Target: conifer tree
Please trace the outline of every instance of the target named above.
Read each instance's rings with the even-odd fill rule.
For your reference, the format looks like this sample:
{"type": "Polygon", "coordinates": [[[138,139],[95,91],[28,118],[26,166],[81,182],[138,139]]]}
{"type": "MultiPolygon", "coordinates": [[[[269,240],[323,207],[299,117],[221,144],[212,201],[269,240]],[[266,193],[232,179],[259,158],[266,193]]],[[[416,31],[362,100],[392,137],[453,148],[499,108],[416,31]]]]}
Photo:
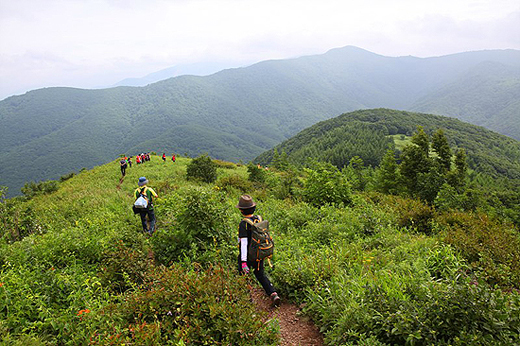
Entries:
{"type": "Polygon", "coordinates": [[[455,169],[449,173],[448,178],[448,183],[456,189],[460,194],[464,188],[468,167],[467,163],[466,154],[464,149],[460,149],[456,152],[454,161],[455,165],[455,169]]]}
{"type": "Polygon", "coordinates": [[[278,169],[278,168],[280,164],[280,156],[278,151],[275,147],[273,154],[273,157],[272,162],[271,162],[273,167],[278,169]]]}
{"type": "Polygon", "coordinates": [[[416,195],[420,188],[418,181],[419,174],[424,174],[430,171],[431,165],[431,161],[429,157],[429,139],[423,128],[419,126],[417,132],[412,135],[412,145],[405,146],[401,155],[401,163],[400,167],[401,181],[411,195],[416,195]]]}
{"type": "Polygon", "coordinates": [[[365,177],[363,173],[364,163],[362,159],[358,156],[353,156],[350,160],[349,164],[346,170],[347,177],[351,183],[353,188],[356,190],[363,191],[365,188],[367,182],[365,177]]]}
{"type": "Polygon", "coordinates": [[[399,177],[398,166],[396,162],[394,150],[389,149],[386,153],[383,158],[379,169],[376,175],[376,189],[381,192],[389,194],[397,193],[398,187],[399,177]]]}
{"type": "Polygon", "coordinates": [[[411,141],[419,147],[423,152],[426,157],[428,157],[429,153],[429,136],[425,133],[423,128],[422,126],[418,126],[417,128],[417,132],[414,133],[412,137],[411,141]]]}
{"type": "Polygon", "coordinates": [[[436,159],[442,169],[444,174],[449,173],[451,166],[451,158],[452,154],[446,137],[442,129],[439,129],[433,134],[432,139],[432,147],[435,152],[438,156],[436,159]]]}
{"type": "Polygon", "coordinates": [[[287,153],[284,151],[282,151],[282,153],[280,157],[279,164],[277,168],[281,170],[287,170],[289,167],[290,166],[287,153]]]}

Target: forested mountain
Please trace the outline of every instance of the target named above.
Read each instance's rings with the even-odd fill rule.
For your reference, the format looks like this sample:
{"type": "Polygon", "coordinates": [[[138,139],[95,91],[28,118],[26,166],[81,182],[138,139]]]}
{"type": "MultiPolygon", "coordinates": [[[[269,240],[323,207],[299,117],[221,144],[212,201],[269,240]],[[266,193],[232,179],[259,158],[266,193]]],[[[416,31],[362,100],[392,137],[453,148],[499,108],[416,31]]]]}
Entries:
{"type": "Polygon", "coordinates": [[[395,147],[394,141],[395,135],[410,136],[420,125],[430,135],[439,129],[443,130],[451,147],[455,149],[460,148],[466,151],[470,167],[479,172],[485,173],[495,177],[504,177],[516,179],[520,179],[520,142],[510,138],[471,124],[464,123],[456,119],[440,116],[385,109],[372,109],[352,112],[321,122],[306,129],[256,158],[255,162],[266,164],[271,164],[275,150],[279,153],[286,153],[289,161],[303,165],[310,158],[331,163],[340,168],[347,165],[352,157],[359,156],[366,164],[374,167],[378,166],[387,149],[395,147]]]}
{"type": "MultiPolygon", "coordinates": [[[[471,69],[485,68],[484,62],[493,61],[514,72],[520,69],[520,50],[469,52],[442,57],[422,59],[411,57],[389,58],[354,47],[347,47],[332,50],[323,55],[276,61],[267,61],[245,68],[225,70],[207,77],[184,76],[173,78],[143,87],[121,87],[99,90],[85,90],[69,88],[47,88],[8,98],[0,102],[1,185],[9,186],[13,195],[26,181],[56,178],[69,171],[101,164],[122,153],[132,154],[144,150],[151,150],[193,154],[205,152],[216,158],[231,160],[249,160],[312,124],[339,114],[357,109],[383,107],[402,109],[420,108],[428,112],[439,108],[428,95],[446,95],[446,88],[457,88],[458,82],[467,85],[471,69]]],[[[468,101],[462,96],[441,103],[449,106],[445,115],[470,116],[477,113],[487,117],[494,104],[504,104],[505,98],[509,107],[496,110],[504,115],[501,124],[513,138],[520,138],[513,125],[517,121],[518,105],[514,87],[517,74],[511,73],[496,79],[493,73],[481,74],[490,89],[502,85],[504,92],[479,95],[479,101],[469,115],[463,110],[468,101]]]]}
{"type": "Polygon", "coordinates": [[[237,66],[229,62],[215,62],[211,63],[200,63],[176,65],[156,72],[151,73],[143,77],[139,78],[137,77],[124,79],[113,85],[113,87],[122,86],[143,86],[173,77],[184,75],[188,75],[203,76],[212,74],[230,67],[231,66],[237,66]]]}
{"type": "Polygon", "coordinates": [[[416,102],[411,108],[413,110],[441,115],[449,115],[473,124],[479,125],[520,140],[520,69],[503,64],[488,61],[480,64],[471,69],[455,82],[450,83],[416,102]]]}

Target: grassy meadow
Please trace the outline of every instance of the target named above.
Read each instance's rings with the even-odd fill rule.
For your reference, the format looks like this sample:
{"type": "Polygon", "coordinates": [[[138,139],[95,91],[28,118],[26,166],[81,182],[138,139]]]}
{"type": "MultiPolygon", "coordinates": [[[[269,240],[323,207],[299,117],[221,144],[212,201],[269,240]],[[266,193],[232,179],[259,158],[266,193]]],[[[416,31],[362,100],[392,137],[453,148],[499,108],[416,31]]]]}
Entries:
{"type": "Polygon", "coordinates": [[[275,345],[280,341],[277,320],[265,320],[251,303],[248,286],[257,282],[236,274],[237,227],[241,218],[235,206],[241,193],[250,193],[258,204],[256,213],[269,220],[275,243],[274,268],[267,270],[283,299],[303,306],[303,310],[321,330],[328,345],[518,345],[520,337],[520,237],[515,227],[484,214],[455,211],[440,212],[417,200],[371,192],[353,192],[341,174],[309,169],[302,171],[256,170],[252,167],[217,160],[217,180],[209,184],[186,178],[186,170],[192,159],[181,157],[174,163],[153,156],[151,161],[128,169],[121,186],[118,160],[80,173],[59,183],[57,191],[28,198],[2,200],[0,224],[0,340],[6,345],[190,345],[194,344],[275,345]],[[132,213],[133,194],[139,176],[146,176],[159,195],[155,205],[158,229],[151,238],[141,233],[139,216],[132,213]],[[327,204],[319,197],[322,192],[332,199],[327,204]]]}

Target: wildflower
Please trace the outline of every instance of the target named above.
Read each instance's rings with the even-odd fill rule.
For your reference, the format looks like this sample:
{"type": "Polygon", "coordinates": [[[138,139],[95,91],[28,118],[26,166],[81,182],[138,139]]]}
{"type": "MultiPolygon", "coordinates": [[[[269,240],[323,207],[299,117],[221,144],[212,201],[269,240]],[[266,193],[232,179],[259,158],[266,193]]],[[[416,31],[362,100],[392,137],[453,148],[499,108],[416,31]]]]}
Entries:
{"type": "Polygon", "coordinates": [[[172,316],[172,312],[170,311],[168,311],[167,314],[168,316],[172,316]]]}
{"type": "Polygon", "coordinates": [[[1,288],[4,284],[5,283],[0,282],[0,286],[1,288]]]}

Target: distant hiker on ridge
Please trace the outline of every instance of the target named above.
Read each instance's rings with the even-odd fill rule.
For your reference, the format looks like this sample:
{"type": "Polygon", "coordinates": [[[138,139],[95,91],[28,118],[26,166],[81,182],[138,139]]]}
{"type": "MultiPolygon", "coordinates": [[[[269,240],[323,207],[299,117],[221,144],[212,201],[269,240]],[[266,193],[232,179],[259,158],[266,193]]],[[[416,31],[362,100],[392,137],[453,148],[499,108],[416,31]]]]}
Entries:
{"type": "Polygon", "coordinates": [[[128,164],[129,164],[129,168],[133,167],[132,166],[132,163],[131,158],[133,157],[129,157],[127,160],[128,164]]]}
{"type": "Polygon", "coordinates": [[[122,176],[123,177],[124,177],[126,173],[127,163],[126,157],[120,160],[120,165],[122,176]]]}
{"type": "Polygon", "coordinates": [[[176,160],[175,154],[172,154],[172,162],[175,162],[176,160]]]}
{"type": "Polygon", "coordinates": [[[162,155],[162,158],[163,162],[166,162],[166,156],[164,152],[162,155]]]}
{"type": "MultiPolygon", "coordinates": [[[[239,198],[239,204],[236,206],[240,211],[244,219],[239,223],[239,232],[238,236],[239,244],[238,269],[241,274],[249,274],[251,268],[255,276],[262,286],[267,295],[271,298],[273,306],[279,306],[281,302],[280,298],[270,281],[266,276],[264,270],[264,260],[257,257],[260,257],[256,251],[250,251],[254,244],[254,236],[259,233],[254,232],[255,225],[262,223],[262,218],[258,215],[254,215],[256,204],[250,195],[244,195],[239,198]],[[257,258],[253,258],[255,252],[257,258]]],[[[272,248],[272,240],[269,235],[270,243],[272,248]]],[[[266,220],[263,225],[267,225],[266,220]]],[[[259,248],[260,253],[263,248],[259,248]]]]}
{"type": "Polygon", "coordinates": [[[157,193],[151,188],[146,186],[148,184],[148,180],[144,177],[140,177],[138,181],[138,187],[134,193],[135,200],[133,208],[134,213],[139,213],[141,218],[143,231],[151,236],[155,230],[155,224],[156,220],[154,212],[153,199],[158,197],[157,193]],[[148,214],[149,228],[148,227],[146,217],[148,214]]]}

